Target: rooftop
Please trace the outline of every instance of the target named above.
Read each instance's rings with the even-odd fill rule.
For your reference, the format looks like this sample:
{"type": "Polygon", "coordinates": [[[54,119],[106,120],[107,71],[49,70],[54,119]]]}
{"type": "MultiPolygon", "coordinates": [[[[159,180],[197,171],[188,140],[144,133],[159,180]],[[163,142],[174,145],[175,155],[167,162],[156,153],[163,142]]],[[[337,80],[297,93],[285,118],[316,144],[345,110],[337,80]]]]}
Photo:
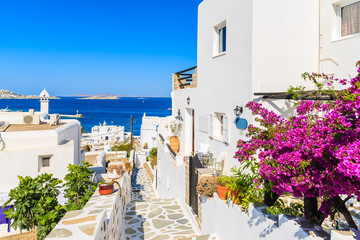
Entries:
{"type": "MultiPolygon", "coordinates": [[[[34,131],[47,130],[51,130],[56,129],[66,124],[64,123],[62,123],[58,125],[42,124],[11,124],[6,128],[5,132],[9,132],[26,131],[34,131]]],[[[2,126],[1,128],[0,126],[0,131],[2,131],[5,127],[6,126],[2,126]]]]}

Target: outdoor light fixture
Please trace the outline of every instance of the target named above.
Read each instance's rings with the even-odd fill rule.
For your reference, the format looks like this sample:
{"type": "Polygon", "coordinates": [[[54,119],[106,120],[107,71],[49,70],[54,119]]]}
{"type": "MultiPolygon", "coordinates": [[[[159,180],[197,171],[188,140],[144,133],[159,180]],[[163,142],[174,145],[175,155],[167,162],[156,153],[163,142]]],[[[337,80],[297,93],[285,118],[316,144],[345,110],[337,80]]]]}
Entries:
{"type": "Polygon", "coordinates": [[[243,107],[239,107],[237,104],[236,107],[234,110],[234,114],[238,117],[241,116],[239,115],[243,113],[243,107]]]}
{"type": "Polygon", "coordinates": [[[178,109],[178,115],[174,118],[180,121],[183,121],[183,119],[181,115],[180,109],[178,109]]]}
{"type": "Polygon", "coordinates": [[[189,106],[190,102],[190,97],[187,97],[187,103],[189,106]]]}

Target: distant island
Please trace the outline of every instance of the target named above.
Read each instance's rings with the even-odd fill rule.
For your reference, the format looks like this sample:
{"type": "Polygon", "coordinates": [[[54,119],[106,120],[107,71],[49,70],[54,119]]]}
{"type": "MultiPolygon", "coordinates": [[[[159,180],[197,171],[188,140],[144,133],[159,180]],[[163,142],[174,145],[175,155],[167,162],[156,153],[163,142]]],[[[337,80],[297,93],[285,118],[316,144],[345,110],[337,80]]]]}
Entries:
{"type": "MultiPolygon", "coordinates": [[[[23,95],[18,93],[14,93],[14,92],[8,90],[0,89],[0,99],[40,99],[40,96],[36,95],[23,95]]],[[[50,99],[60,99],[57,97],[47,97],[50,99]]]]}
{"type": "Polygon", "coordinates": [[[87,97],[77,98],[78,99],[99,99],[99,100],[103,99],[107,100],[105,99],[111,100],[115,100],[120,98],[116,96],[91,96],[87,97]]]}

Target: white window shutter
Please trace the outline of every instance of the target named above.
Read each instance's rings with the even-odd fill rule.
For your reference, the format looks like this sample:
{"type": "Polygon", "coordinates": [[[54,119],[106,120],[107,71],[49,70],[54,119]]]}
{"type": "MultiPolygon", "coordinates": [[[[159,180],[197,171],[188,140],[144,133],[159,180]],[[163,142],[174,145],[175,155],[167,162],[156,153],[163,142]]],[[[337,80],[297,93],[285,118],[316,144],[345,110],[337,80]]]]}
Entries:
{"type": "Polygon", "coordinates": [[[209,136],[212,137],[213,137],[213,122],[214,114],[212,113],[210,113],[209,118],[209,136]]]}
{"type": "Polygon", "coordinates": [[[229,116],[225,115],[223,117],[223,141],[226,143],[230,142],[229,141],[229,137],[228,122],[228,117],[229,116]]]}

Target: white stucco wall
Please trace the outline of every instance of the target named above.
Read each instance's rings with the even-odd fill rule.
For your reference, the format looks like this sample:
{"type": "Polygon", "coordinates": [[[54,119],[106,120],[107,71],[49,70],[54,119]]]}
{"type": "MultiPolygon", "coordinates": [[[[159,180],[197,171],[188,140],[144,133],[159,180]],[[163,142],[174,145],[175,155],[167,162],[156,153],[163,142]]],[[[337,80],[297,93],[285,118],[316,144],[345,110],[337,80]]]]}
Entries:
{"type": "Polygon", "coordinates": [[[67,173],[67,168],[68,164],[79,164],[83,159],[80,148],[80,123],[76,120],[67,120],[67,124],[53,130],[30,131],[10,132],[0,132],[1,136],[6,147],[0,152],[0,158],[2,174],[0,174],[0,192],[7,192],[18,185],[18,175],[23,176],[29,176],[34,177],[39,174],[44,173],[39,171],[39,156],[47,155],[51,155],[51,169],[45,172],[54,174],[54,176],[62,180],[67,173]]]}
{"type": "MultiPolygon", "coordinates": [[[[23,116],[26,115],[30,115],[29,112],[0,112],[0,121],[1,121],[14,124],[23,124],[23,116]]],[[[38,112],[33,113],[36,115],[40,115],[40,113],[38,112]]]]}
{"type": "Polygon", "coordinates": [[[300,225],[283,215],[279,216],[279,221],[275,221],[266,217],[259,208],[255,208],[252,204],[249,208],[247,212],[241,210],[238,205],[233,205],[232,203],[226,204],[225,201],[218,199],[216,192],[213,199],[202,198],[202,232],[205,234],[216,232],[220,239],[233,240],[241,239],[246,240],[264,239],[271,240],[285,240],[296,239],[309,240],[316,239],[309,234],[306,230],[302,229],[300,225]]]}
{"type": "MultiPolygon", "coordinates": [[[[253,88],[253,92],[275,92],[286,91],[289,85],[296,86],[306,84],[300,75],[305,72],[317,72],[318,48],[318,0],[299,0],[295,1],[281,0],[268,1],[266,0],[253,0],[253,10],[252,57],[252,66],[253,88]]],[[[250,21],[243,24],[250,24],[250,21]]]]}
{"type": "Polygon", "coordinates": [[[186,185],[185,176],[185,166],[181,164],[182,165],[174,165],[170,159],[167,153],[162,144],[158,143],[158,154],[157,177],[155,185],[157,185],[156,191],[157,195],[161,198],[176,198],[183,210],[186,215],[194,226],[196,226],[195,219],[189,207],[185,202],[185,183],[186,185]]]}
{"type": "Polygon", "coordinates": [[[142,146],[146,143],[148,144],[148,148],[150,149],[154,147],[157,147],[156,136],[157,138],[157,127],[159,124],[161,120],[161,118],[157,117],[149,117],[144,114],[142,121],[140,137],[142,146]]]}
{"type": "Polygon", "coordinates": [[[123,142],[125,139],[124,126],[106,125],[94,126],[91,131],[92,131],[91,134],[87,134],[93,142],[100,142],[110,140],[117,140],[121,142],[123,142]]]}
{"type": "MultiPolygon", "coordinates": [[[[253,117],[249,110],[245,109],[246,102],[261,99],[252,94],[256,92],[284,92],[291,86],[305,85],[309,89],[315,89],[312,85],[302,80],[301,74],[305,72],[317,72],[319,59],[319,1],[308,0],[296,1],[277,0],[273,1],[259,0],[228,0],[224,1],[206,0],[199,5],[198,36],[198,68],[197,87],[177,90],[172,91],[173,103],[173,116],[176,116],[179,108],[183,119],[183,127],[180,137],[180,151],[184,154],[191,154],[188,145],[191,140],[188,130],[192,123],[187,112],[193,109],[195,118],[195,152],[199,149],[200,143],[209,143],[211,152],[217,157],[222,151],[226,153],[224,173],[230,173],[230,168],[239,164],[233,157],[237,149],[236,144],[239,139],[245,139],[245,132],[236,128],[234,122],[236,118],[232,110],[238,105],[244,107],[244,112],[240,117],[248,120],[249,124],[253,123],[253,117]],[[209,122],[210,114],[215,112],[224,113],[228,116],[229,144],[210,138],[209,132],[199,131],[200,118],[209,122]],[[227,34],[227,49],[225,54],[214,57],[214,27],[226,20],[227,34]],[[190,104],[186,103],[189,96],[190,104]]],[[[323,35],[321,56],[321,71],[328,73],[336,73],[340,77],[354,76],[356,72],[355,63],[359,58],[360,46],[360,34],[353,37],[334,41],[334,0],[322,0],[322,6],[321,24],[323,35]],[[337,66],[327,58],[335,59],[340,66],[337,66]]],[[[263,101],[264,105],[285,117],[289,116],[293,111],[288,111],[293,105],[287,101],[263,101]]]]}
{"type": "Polygon", "coordinates": [[[340,19],[336,17],[337,5],[347,3],[345,2],[351,3],[351,1],[343,0],[322,0],[322,14],[323,18],[321,23],[323,36],[322,43],[322,67],[321,71],[329,74],[333,74],[340,78],[349,78],[349,75],[353,77],[356,75],[356,70],[355,63],[360,60],[360,33],[353,36],[341,37],[339,29],[340,19]]]}

